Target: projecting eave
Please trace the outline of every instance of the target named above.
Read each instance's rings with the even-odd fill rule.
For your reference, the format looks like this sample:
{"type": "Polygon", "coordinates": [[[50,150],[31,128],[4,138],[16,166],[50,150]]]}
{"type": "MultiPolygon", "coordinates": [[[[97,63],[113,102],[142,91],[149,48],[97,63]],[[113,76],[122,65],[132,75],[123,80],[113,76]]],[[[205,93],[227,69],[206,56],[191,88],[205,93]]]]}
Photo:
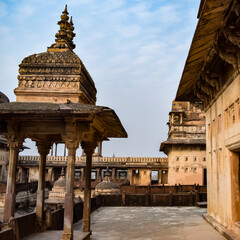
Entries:
{"type": "Polygon", "coordinates": [[[22,122],[27,120],[36,121],[44,121],[48,120],[57,121],[63,121],[64,123],[66,117],[70,117],[76,119],[76,121],[96,121],[104,130],[103,139],[112,138],[126,138],[127,134],[118,117],[114,111],[108,107],[98,106],[88,104],[80,103],[72,103],[60,104],[48,103],[26,102],[12,102],[10,103],[4,103],[0,104],[0,132],[7,132],[7,120],[13,118],[22,122]]]}
{"type": "Polygon", "coordinates": [[[165,152],[163,153],[167,154],[167,148],[172,147],[174,145],[184,146],[191,145],[197,145],[206,146],[206,140],[204,139],[169,139],[161,143],[159,152],[160,151],[165,152]]]}
{"type": "Polygon", "coordinates": [[[236,0],[230,1],[232,0],[206,0],[201,6],[202,8],[200,17],[195,31],[189,52],[186,61],[178,88],[175,101],[195,101],[199,100],[194,95],[194,87],[196,83],[199,78],[208,56],[210,52],[213,47],[218,34],[219,29],[223,26],[225,18],[232,4],[236,0]]]}

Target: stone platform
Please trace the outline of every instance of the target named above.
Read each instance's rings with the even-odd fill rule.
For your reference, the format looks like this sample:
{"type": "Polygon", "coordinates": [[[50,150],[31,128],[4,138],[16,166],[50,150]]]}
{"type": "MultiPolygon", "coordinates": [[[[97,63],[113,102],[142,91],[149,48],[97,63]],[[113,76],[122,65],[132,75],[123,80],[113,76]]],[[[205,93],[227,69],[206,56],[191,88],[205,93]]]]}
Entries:
{"type": "MultiPolygon", "coordinates": [[[[91,218],[91,226],[92,234],[90,238],[92,240],[168,240],[204,240],[202,239],[211,240],[223,240],[227,239],[224,237],[203,219],[202,214],[206,213],[206,209],[193,207],[102,207],[92,213],[91,218]]],[[[76,229],[81,229],[81,221],[73,226],[76,229]]]]}

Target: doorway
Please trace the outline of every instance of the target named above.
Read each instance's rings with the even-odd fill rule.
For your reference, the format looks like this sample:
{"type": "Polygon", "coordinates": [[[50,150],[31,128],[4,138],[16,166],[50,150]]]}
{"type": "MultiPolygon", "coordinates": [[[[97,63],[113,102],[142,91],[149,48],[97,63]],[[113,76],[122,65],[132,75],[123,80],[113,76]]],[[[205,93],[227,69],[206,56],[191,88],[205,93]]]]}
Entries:
{"type": "Polygon", "coordinates": [[[203,185],[206,186],[207,184],[207,168],[204,168],[203,171],[203,185]]]}

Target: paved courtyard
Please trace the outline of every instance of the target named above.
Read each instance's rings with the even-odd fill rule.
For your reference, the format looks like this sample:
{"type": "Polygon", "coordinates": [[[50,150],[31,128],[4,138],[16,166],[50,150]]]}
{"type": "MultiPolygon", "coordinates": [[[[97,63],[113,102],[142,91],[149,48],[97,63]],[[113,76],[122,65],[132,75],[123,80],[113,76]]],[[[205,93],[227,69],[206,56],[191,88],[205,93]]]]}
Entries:
{"type": "MultiPolygon", "coordinates": [[[[201,215],[206,212],[206,209],[202,209],[194,207],[102,207],[95,211],[91,216],[91,229],[93,233],[90,240],[126,240],[130,239],[149,240],[223,240],[227,240],[204,220],[201,215]]],[[[81,229],[81,221],[73,226],[77,230],[81,229]]]]}

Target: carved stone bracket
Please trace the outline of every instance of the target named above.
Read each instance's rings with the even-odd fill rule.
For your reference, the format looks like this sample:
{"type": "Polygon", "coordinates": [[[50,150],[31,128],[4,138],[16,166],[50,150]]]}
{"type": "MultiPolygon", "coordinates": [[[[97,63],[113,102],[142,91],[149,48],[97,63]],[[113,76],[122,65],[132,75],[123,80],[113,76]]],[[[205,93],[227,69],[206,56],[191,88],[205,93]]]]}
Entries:
{"type": "Polygon", "coordinates": [[[234,69],[238,69],[238,60],[237,56],[238,48],[236,46],[232,45],[226,44],[226,42],[222,42],[222,38],[221,41],[218,45],[215,45],[214,47],[217,53],[221,59],[233,66],[234,69]]]}
{"type": "Polygon", "coordinates": [[[53,143],[49,142],[46,138],[41,140],[36,141],[36,145],[39,153],[41,155],[47,155],[49,152],[51,148],[52,144],[53,143]]]}
{"type": "Polygon", "coordinates": [[[202,91],[203,92],[211,98],[213,97],[213,89],[211,85],[206,82],[204,78],[203,79],[201,75],[200,79],[201,80],[197,82],[198,89],[201,89],[202,91]]]}
{"type": "Polygon", "coordinates": [[[14,149],[18,148],[18,149],[22,147],[22,145],[24,138],[23,136],[20,136],[18,127],[18,123],[14,121],[9,121],[7,126],[8,130],[7,134],[6,135],[7,140],[8,144],[8,146],[10,149],[14,149]]]}
{"type": "Polygon", "coordinates": [[[97,141],[96,140],[91,142],[82,141],[81,144],[82,148],[86,154],[87,155],[92,155],[94,153],[94,149],[95,149],[97,145],[97,141]]]}
{"type": "Polygon", "coordinates": [[[200,100],[206,104],[208,100],[208,95],[205,93],[199,88],[198,87],[196,84],[193,90],[194,92],[194,93],[200,100]]]}
{"type": "Polygon", "coordinates": [[[214,88],[215,91],[218,92],[220,88],[220,82],[219,77],[220,77],[218,73],[217,75],[211,74],[211,75],[207,73],[204,73],[202,76],[203,79],[214,88]]]}
{"type": "Polygon", "coordinates": [[[239,29],[231,29],[227,26],[226,25],[223,29],[223,33],[226,39],[227,39],[232,43],[237,46],[240,47],[240,33],[239,29]]]}

